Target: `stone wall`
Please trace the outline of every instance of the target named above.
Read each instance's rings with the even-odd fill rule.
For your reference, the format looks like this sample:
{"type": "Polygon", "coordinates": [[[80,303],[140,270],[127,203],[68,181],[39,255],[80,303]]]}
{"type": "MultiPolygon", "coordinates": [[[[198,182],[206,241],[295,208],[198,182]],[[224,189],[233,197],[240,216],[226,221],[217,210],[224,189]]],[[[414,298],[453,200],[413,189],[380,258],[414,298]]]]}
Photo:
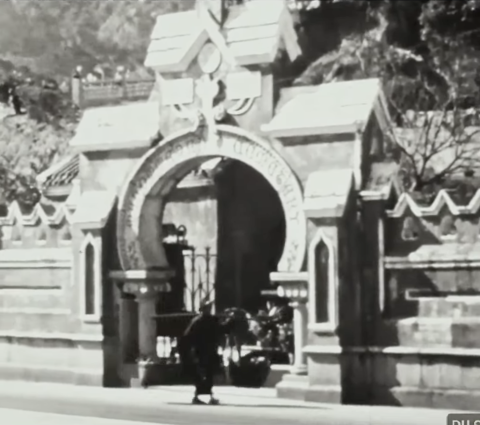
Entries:
{"type": "Polygon", "coordinates": [[[339,293],[340,313],[339,326],[334,333],[338,340],[324,332],[310,332],[309,345],[305,348],[308,358],[308,377],[293,376],[277,387],[279,396],[326,402],[399,405],[474,410],[480,401],[480,288],[478,282],[480,267],[480,248],[478,244],[478,233],[480,191],[467,206],[458,205],[442,191],[430,207],[420,206],[404,193],[397,202],[380,196],[362,200],[361,218],[353,227],[354,215],[344,215],[347,221],[337,222],[337,240],[343,248],[339,247],[339,262],[344,261],[344,269],[355,270],[355,260],[341,250],[355,252],[360,271],[358,283],[344,270],[339,272],[339,293]],[[357,238],[349,238],[354,232],[357,238]],[[358,322],[349,320],[356,317],[358,322]]]}
{"type": "Polygon", "coordinates": [[[2,246],[0,256],[0,379],[19,379],[102,384],[103,374],[100,348],[102,335],[83,335],[74,313],[79,298],[72,284],[72,232],[69,224],[70,212],[62,206],[38,204],[33,211],[24,211],[15,203],[9,206],[6,216],[1,217],[2,246]]]}
{"type": "Polygon", "coordinates": [[[362,347],[344,347],[342,356],[344,368],[349,367],[350,375],[343,388],[346,400],[360,402],[359,394],[366,394],[360,388],[369,388],[367,401],[371,403],[450,408],[455,409],[472,409],[479,404],[480,396],[479,374],[480,370],[480,249],[478,242],[478,224],[480,216],[478,206],[479,192],[467,206],[457,205],[446,192],[441,192],[431,206],[420,205],[404,193],[392,209],[387,209],[384,219],[378,201],[369,203],[366,207],[370,213],[365,224],[371,231],[365,235],[372,250],[364,268],[363,285],[370,290],[365,293],[364,303],[367,314],[363,317],[364,337],[362,347]]]}

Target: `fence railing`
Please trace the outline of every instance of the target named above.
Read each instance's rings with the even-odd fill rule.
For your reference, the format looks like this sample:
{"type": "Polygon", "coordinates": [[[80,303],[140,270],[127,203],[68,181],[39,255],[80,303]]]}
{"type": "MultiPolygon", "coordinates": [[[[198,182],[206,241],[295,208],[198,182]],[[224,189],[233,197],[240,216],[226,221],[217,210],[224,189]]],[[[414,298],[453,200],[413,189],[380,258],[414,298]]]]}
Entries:
{"type": "Polygon", "coordinates": [[[147,100],[151,94],[155,84],[155,78],[130,80],[126,79],[118,80],[105,80],[90,82],[83,81],[79,78],[72,78],[71,90],[72,100],[79,108],[83,108],[115,104],[134,101],[147,100]]]}
{"type": "Polygon", "coordinates": [[[203,299],[208,298],[212,301],[215,301],[215,279],[217,256],[208,246],[204,251],[199,252],[193,248],[184,251],[185,281],[185,285],[184,301],[186,311],[198,311],[198,310],[203,299]]]}

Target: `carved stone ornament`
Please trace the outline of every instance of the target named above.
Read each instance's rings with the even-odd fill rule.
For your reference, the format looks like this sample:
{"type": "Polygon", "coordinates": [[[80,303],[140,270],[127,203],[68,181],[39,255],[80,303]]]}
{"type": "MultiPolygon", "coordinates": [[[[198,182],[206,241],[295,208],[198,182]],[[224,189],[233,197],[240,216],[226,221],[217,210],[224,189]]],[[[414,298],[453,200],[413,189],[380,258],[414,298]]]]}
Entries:
{"type": "Polygon", "coordinates": [[[138,297],[148,297],[153,296],[159,293],[168,292],[170,291],[170,284],[166,282],[164,283],[144,283],[128,282],[123,285],[123,292],[134,295],[138,297]]]}
{"type": "Polygon", "coordinates": [[[155,149],[150,151],[139,161],[139,165],[127,181],[120,195],[117,222],[117,241],[120,260],[123,270],[148,269],[168,266],[162,244],[162,231],[161,227],[165,198],[183,176],[210,157],[225,157],[238,160],[250,166],[262,174],[277,192],[284,210],[286,221],[286,237],[283,254],[279,264],[279,271],[300,271],[303,265],[306,251],[306,221],[303,209],[303,191],[297,177],[285,161],[269,143],[238,128],[224,125],[217,125],[218,139],[213,141],[191,131],[185,131],[164,140],[155,149]],[[146,198],[157,200],[146,208],[146,198]]]}
{"type": "Polygon", "coordinates": [[[454,218],[450,215],[445,215],[447,216],[442,217],[440,224],[440,233],[441,237],[451,237],[455,236],[457,232],[456,229],[454,218]]]}
{"type": "Polygon", "coordinates": [[[406,241],[410,241],[417,240],[419,236],[419,226],[416,220],[412,217],[407,217],[403,220],[402,225],[402,230],[401,235],[402,239],[406,241]]]}
{"type": "Polygon", "coordinates": [[[222,62],[222,57],[221,53],[217,47],[212,43],[208,41],[202,48],[197,58],[197,61],[201,70],[207,74],[211,74],[215,72],[220,66],[222,62]]]}

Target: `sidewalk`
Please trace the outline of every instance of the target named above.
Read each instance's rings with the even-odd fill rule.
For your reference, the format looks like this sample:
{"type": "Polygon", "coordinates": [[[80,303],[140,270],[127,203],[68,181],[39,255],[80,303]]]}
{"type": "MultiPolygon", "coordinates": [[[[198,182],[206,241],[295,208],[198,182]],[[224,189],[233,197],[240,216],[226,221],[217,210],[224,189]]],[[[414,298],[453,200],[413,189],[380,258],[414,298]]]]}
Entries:
{"type": "Polygon", "coordinates": [[[145,423],[134,421],[130,421],[103,419],[88,417],[84,417],[47,413],[43,413],[4,409],[0,409],[0,416],[2,419],[2,423],[10,425],[23,425],[27,424],[36,425],[113,425],[146,425],[145,423]]]}
{"type": "MultiPolygon", "coordinates": [[[[433,425],[446,424],[446,416],[452,411],[397,407],[329,405],[281,399],[275,398],[275,390],[267,388],[255,389],[228,387],[217,387],[214,394],[221,400],[222,408],[206,406],[201,409],[212,409],[223,414],[239,414],[243,412],[272,418],[276,415],[284,419],[289,416],[310,420],[315,419],[316,423],[334,424],[339,423],[345,424],[418,425],[433,425]],[[290,409],[278,409],[286,406],[290,409]]],[[[22,400],[26,403],[43,402],[48,399],[52,404],[73,403],[96,406],[105,405],[117,405],[122,408],[133,408],[190,410],[188,406],[192,396],[192,388],[185,386],[153,387],[148,389],[132,388],[123,389],[88,387],[58,384],[0,381],[0,404],[3,397],[22,400]]]]}

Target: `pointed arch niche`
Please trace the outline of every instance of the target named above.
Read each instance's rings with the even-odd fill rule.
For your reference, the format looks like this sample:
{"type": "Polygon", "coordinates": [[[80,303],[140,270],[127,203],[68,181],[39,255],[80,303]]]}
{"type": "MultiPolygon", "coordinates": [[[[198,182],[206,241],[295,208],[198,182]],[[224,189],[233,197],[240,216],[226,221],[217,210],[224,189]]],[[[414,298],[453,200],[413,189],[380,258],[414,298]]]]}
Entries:
{"type": "Polygon", "coordinates": [[[309,285],[309,330],[321,333],[331,333],[335,332],[338,322],[338,296],[336,262],[335,247],[331,239],[326,236],[322,230],[318,230],[309,246],[308,257],[309,285]]]}
{"type": "Polygon", "coordinates": [[[95,236],[90,232],[85,235],[80,248],[79,274],[80,278],[80,315],[85,322],[99,323],[101,315],[101,302],[102,298],[101,289],[101,243],[100,236],[95,236]]]}

